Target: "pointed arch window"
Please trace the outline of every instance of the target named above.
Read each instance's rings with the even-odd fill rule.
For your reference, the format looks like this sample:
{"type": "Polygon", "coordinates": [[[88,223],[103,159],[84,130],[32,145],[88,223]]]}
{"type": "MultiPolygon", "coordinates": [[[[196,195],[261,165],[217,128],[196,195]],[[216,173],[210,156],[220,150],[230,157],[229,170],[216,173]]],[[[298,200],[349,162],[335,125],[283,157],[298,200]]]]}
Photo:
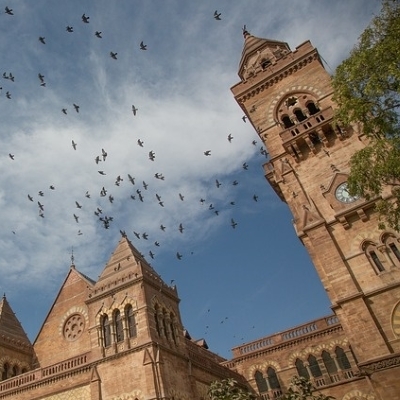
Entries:
{"type": "Polygon", "coordinates": [[[135,315],[133,309],[133,308],[130,304],[126,306],[125,311],[126,324],[128,331],[128,335],[130,338],[138,336],[137,335],[137,331],[135,315]]]}
{"type": "Polygon", "coordinates": [[[175,344],[176,344],[175,324],[175,322],[176,319],[173,313],[170,314],[170,315],[170,330],[172,339],[175,344]]]}
{"type": "Polygon", "coordinates": [[[291,127],[295,125],[293,121],[292,121],[288,115],[284,115],[281,119],[282,122],[285,128],[286,129],[291,127]]]}
{"type": "Polygon", "coordinates": [[[268,367],[267,371],[268,381],[271,389],[281,389],[281,388],[276,372],[274,368],[270,367],[268,367]]]}
{"type": "Polygon", "coordinates": [[[378,274],[381,272],[385,271],[385,269],[381,260],[378,254],[379,254],[377,248],[375,244],[371,242],[367,242],[363,244],[363,249],[375,272],[378,274]]]}
{"type": "Polygon", "coordinates": [[[8,363],[4,363],[3,367],[2,376],[2,380],[8,379],[8,376],[10,367],[8,363]]]}
{"type": "Polygon", "coordinates": [[[310,115],[313,115],[319,112],[320,111],[318,107],[316,106],[314,102],[311,101],[307,103],[306,106],[308,110],[310,115]]]}
{"type": "Polygon", "coordinates": [[[160,334],[160,328],[159,313],[159,309],[158,305],[155,305],[154,318],[155,320],[156,330],[158,334],[159,336],[160,334]]]}
{"type": "Polygon", "coordinates": [[[322,353],[322,359],[328,374],[332,374],[337,372],[337,368],[333,358],[331,356],[325,349],[322,353]]]}
{"type": "Polygon", "coordinates": [[[257,370],[254,375],[254,376],[259,393],[267,392],[268,390],[268,386],[265,378],[261,372],[257,370]]]}
{"type": "Polygon", "coordinates": [[[124,340],[124,336],[123,325],[121,314],[119,310],[118,309],[114,311],[114,326],[116,337],[116,341],[119,342],[120,342],[124,340]]]}
{"type": "Polygon", "coordinates": [[[301,122],[308,118],[306,117],[308,116],[304,115],[303,111],[299,109],[295,109],[297,110],[294,110],[294,114],[295,114],[298,121],[301,122]]]}
{"type": "Polygon", "coordinates": [[[296,368],[299,376],[303,377],[307,379],[311,378],[302,360],[298,359],[297,359],[295,363],[296,368]]]}
{"type": "Polygon", "coordinates": [[[315,356],[311,355],[308,358],[308,360],[310,371],[313,377],[318,377],[322,376],[322,373],[317,360],[315,356]]]}
{"type": "Polygon", "coordinates": [[[342,370],[348,369],[352,368],[351,367],[350,363],[343,349],[339,347],[336,347],[335,352],[339,366],[342,370]]]}
{"type": "Polygon", "coordinates": [[[106,314],[102,316],[101,321],[101,326],[103,339],[104,347],[107,347],[111,345],[111,333],[109,320],[107,315],[106,314]]]}
{"type": "Polygon", "coordinates": [[[162,322],[164,331],[164,335],[165,335],[168,340],[169,338],[167,327],[167,324],[166,319],[167,313],[165,309],[163,309],[163,318],[162,322]]]}

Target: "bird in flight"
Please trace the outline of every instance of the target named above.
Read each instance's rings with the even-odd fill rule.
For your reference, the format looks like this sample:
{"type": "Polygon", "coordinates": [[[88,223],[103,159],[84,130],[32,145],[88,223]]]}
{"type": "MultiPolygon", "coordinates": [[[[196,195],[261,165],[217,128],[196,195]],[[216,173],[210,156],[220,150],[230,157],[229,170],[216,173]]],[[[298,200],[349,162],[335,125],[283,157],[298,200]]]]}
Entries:
{"type": "Polygon", "coordinates": [[[101,175],[106,175],[106,173],[104,171],[100,170],[97,172],[101,175]]]}
{"type": "Polygon", "coordinates": [[[232,217],[231,221],[231,225],[233,229],[235,229],[237,225],[237,221],[236,223],[232,217]]]}
{"type": "Polygon", "coordinates": [[[46,44],[45,39],[45,37],[41,37],[41,35],[38,40],[43,44],[46,44]]]}
{"type": "Polygon", "coordinates": [[[67,114],[67,109],[65,108],[63,108],[62,111],[66,116],[67,114]]]}
{"type": "Polygon", "coordinates": [[[28,194],[29,195],[27,195],[29,200],[33,202],[33,197],[28,194]]]}
{"type": "Polygon", "coordinates": [[[247,116],[244,115],[242,118],[243,122],[245,122],[246,124],[247,116]]]}
{"type": "Polygon", "coordinates": [[[10,153],[9,152],[9,156],[13,161],[14,159],[14,155],[10,153]]]}
{"type": "Polygon", "coordinates": [[[9,99],[11,99],[11,94],[8,90],[6,93],[6,97],[9,99]]]}
{"type": "Polygon", "coordinates": [[[14,15],[12,8],[11,10],[7,5],[5,8],[5,13],[9,15],[14,15]]]}
{"type": "Polygon", "coordinates": [[[218,180],[217,178],[215,182],[216,183],[216,187],[218,188],[222,185],[218,180]]]}
{"type": "Polygon", "coordinates": [[[211,154],[211,150],[208,150],[204,152],[205,157],[206,156],[210,156],[211,154]]]}
{"type": "Polygon", "coordinates": [[[73,214],[74,218],[77,223],[79,223],[79,217],[75,214],[73,214]]]}
{"type": "Polygon", "coordinates": [[[141,147],[143,147],[144,142],[139,139],[138,138],[137,144],[141,147]]]}
{"type": "Polygon", "coordinates": [[[71,26],[67,26],[66,29],[67,32],[72,33],[73,31],[73,27],[71,26]]]}
{"type": "Polygon", "coordinates": [[[180,223],[179,228],[178,228],[181,234],[182,233],[183,233],[184,228],[182,224],[183,223],[180,223]]]}
{"type": "Polygon", "coordinates": [[[75,200],[76,207],[79,209],[83,208],[82,207],[82,205],[81,205],[76,201],[75,200]]]}
{"type": "Polygon", "coordinates": [[[144,44],[142,40],[140,44],[140,49],[143,50],[147,50],[147,45],[144,44]]]}
{"type": "Polygon", "coordinates": [[[245,161],[245,164],[244,162],[242,166],[243,168],[243,169],[247,170],[248,169],[248,165],[245,161]]]}
{"type": "Polygon", "coordinates": [[[144,180],[143,183],[143,187],[146,191],[148,187],[148,185],[144,180]]]}
{"type": "Polygon", "coordinates": [[[117,54],[119,53],[115,53],[111,51],[110,52],[111,59],[112,58],[115,60],[117,60],[117,54]]]}
{"type": "Polygon", "coordinates": [[[101,38],[102,38],[102,32],[98,31],[96,31],[95,34],[96,37],[101,38]]]}
{"type": "Polygon", "coordinates": [[[79,113],[79,110],[80,106],[74,103],[73,105],[76,112],[79,113]]]}
{"type": "Polygon", "coordinates": [[[83,19],[81,20],[85,23],[89,23],[89,18],[91,17],[86,16],[85,13],[84,13],[81,18],[83,19]]]}
{"type": "Polygon", "coordinates": [[[96,156],[95,161],[97,165],[100,161],[101,162],[100,156],[98,156],[100,155],[96,156]]]}
{"type": "Polygon", "coordinates": [[[160,173],[155,173],[155,175],[154,175],[156,179],[164,180],[165,179],[163,175],[160,173]]]}
{"type": "Polygon", "coordinates": [[[149,154],[149,159],[152,161],[154,161],[155,157],[155,153],[154,151],[150,151],[149,154]]]}
{"type": "Polygon", "coordinates": [[[231,143],[233,138],[232,134],[229,134],[227,138],[229,142],[230,143],[231,143]]]}
{"type": "Polygon", "coordinates": [[[43,84],[44,82],[44,75],[43,75],[40,73],[38,73],[38,77],[41,83],[43,84]]]}
{"type": "Polygon", "coordinates": [[[129,173],[128,176],[128,178],[130,182],[134,185],[135,184],[134,179],[136,178],[132,177],[129,173]]]}
{"type": "Polygon", "coordinates": [[[180,260],[182,259],[182,255],[178,252],[177,251],[176,255],[179,261],[180,260]]]}
{"type": "Polygon", "coordinates": [[[108,155],[106,151],[102,148],[102,153],[103,161],[105,161],[107,156],[108,155]]]}
{"type": "Polygon", "coordinates": [[[217,20],[221,20],[221,13],[218,13],[217,9],[214,13],[214,18],[217,20]]]}
{"type": "Polygon", "coordinates": [[[74,140],[72,140],[72,146],[75,151],[77,147],[77,143],[75,142],[74,141],[74,140]]]}
{"type": "Polygon", "coordinates": [[[160,227],[161,230],[164,231],[165,231],[166,227],[165,226],[161,224],[160,227]]]}
{"type": "Polygon", "coordinates": [[[132,111],[134,116],[136,116],[136,114],[138,110],[133,104],[132,107],[132,111]]]}
{"type": "Polygon", "coordinates": [[[179,197],[181,201],[184,201],[184,196],[180,193],[179,192],[179,197]]]}
{"type": "Polygon", "coordinates": [[[254,202],[255,200],[257,203],[258,199],[258,196],[257,195],[253,195],[254,202]]]}
{"type": "Polygon", "coordinates": [[[135,232],[133,232],[138,239],[140,239],[140,234],[134,231],[135,232]]]}

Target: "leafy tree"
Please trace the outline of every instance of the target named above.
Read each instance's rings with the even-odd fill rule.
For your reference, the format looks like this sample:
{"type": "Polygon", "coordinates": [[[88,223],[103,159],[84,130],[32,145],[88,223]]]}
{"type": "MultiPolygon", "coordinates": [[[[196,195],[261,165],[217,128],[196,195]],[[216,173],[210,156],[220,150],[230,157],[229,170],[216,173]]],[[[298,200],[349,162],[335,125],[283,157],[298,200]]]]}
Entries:
{"type": "Polygon", "coordinates": [[[334,397],[330,396],[323,395],[322,393],[315,394],[316,389],[310,381],[304,377],[300,377],[294,376],[291,381],[289,388],[286,394],[281,397],[281,400],[327,400],[334,399],[334,397]]]}
{"type": "Polygon", "coordinates": [[[239,387],[237,381],[231,378],[212,382],[208,391],[208,395],[211,400],[255,400],[257,397],[247,391],[244,390],[239,387]]]}
{"type": "Polygon", "coordinates": [[[381,217],[380,229],[387,225],[400,232],[400,117],[399,113],[400,99],[400,5],[399,0],[383,0],[380,14],[374,17],[372,21],[359,38],[359,42],[348,58],[339,65],[333,78],[334,99],[338,105],[336,112],[336,121],[346,126],[353,124],[360,124],[363,132],[368,137],[368,146],[355,153],[350,162],[349,190],[352,195],[358,195],[368,199],[382,195],[384,187],[390,186],[393,195],[392,199],[384,199],[377,202],[377,208],[381,217]]]}

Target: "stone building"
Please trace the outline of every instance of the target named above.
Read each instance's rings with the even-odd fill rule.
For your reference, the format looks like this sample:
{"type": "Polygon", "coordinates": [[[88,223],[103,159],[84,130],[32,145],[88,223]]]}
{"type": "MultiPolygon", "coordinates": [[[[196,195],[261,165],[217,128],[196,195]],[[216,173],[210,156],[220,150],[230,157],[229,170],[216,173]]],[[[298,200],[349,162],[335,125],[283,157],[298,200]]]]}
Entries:
{"type": "Polygon", "coordinates": [[[194,341],[182,327],[177,289],[165,284],[124,235],[97,281],[92,280],[72,266],[32,346],[4,296],[0,304],[0,399],[89,400],[149,400],[153,399],[186,400],[205,399],[209,382],[232,376],[243,386],[250,385],[264,400],[279,398],[285,391],[293,374],[310,378],[320,391],[342,400],[400,400],[400,247],[398,234],[390,230],[380,231],[374,205],[375,199],[367,200],[350,196],[346,184],[351,154],[365,146],[366,139],[359,126],[342,127],[334,124],[332,119],[334,108],[330,79],[315,48],[307,41],[292,51],[286,43],[254,37],[244,30],[245,43],[239,66],[240,82],[231,89],[236,100],[262,140],[270,156],[264,167],[266,177],[280,199],[286,202],[292,213],[295,232],[308,251],[332,304],[333,315],[233,348],[233,359],[228,361],[209,351],[204,340],[194,341]]]}
{"type": "MultiPolygon", "coordinates": [[[[311,378],[318,387],[339,399],[400,399],[400,236],[392,230],[378,230],[378,214],[374,211],[375,197],[369,201],[349,195],[346,183],[351,155],[365,146],[367,140],[359,125],[341,127],[333,122],[334,103],[330,77],[324,68],[317,50],[307,40],[292,51],[287,43],[255,37],[244,29],[245,42],[239,68],[240,82],[231,89],[247,120],[253,125],[269,154],[269,161],[264,165],[265,177],[280,198],[286,202],[292,213],[295,232],[308,251],[331,302],[334,315],[234,349],[234,358],[227,365],[245,376],[265,399],[277,397],[285,387],[290,376],[296,374],[311,378]]],[[[382,196],[391,196],[388,190],[382,196]]]]}

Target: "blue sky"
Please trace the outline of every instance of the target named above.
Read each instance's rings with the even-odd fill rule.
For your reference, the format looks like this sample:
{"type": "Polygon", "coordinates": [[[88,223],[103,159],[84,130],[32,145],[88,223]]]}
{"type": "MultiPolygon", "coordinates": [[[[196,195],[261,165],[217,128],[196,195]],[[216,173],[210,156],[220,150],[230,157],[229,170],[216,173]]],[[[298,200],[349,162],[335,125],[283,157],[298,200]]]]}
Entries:
{"type": "Polygon", "coordinates": [[[0,5],[0,61],[1,69],[0,118],[1,149],[0,154],[0,289],[6,296],[29,337],[33,342],[69,269],[72,249],[77,269],[94,279],[100,274],[124,230],[132,242],[167,282],[174,280],[180,294],[182,322],[193,338],[205,338],[212,350],[229,359],[232,347],[329,314],[329,302],[309,258],[295,234],[288,209],[276,196],[264,178],[262,165],[267,159],[260,152],[261,142],[249,123],[245,123],[229,89],[238,82],[237,69],[243,46],[242,28],[244,24],[254,36],[286,41],[292,49],[308,39],[317,47],[330,74],[349,53],[363,29],[380,8],[380,2],[368,0],[294,0],[234,2],[227,1],[87,1],[14,0],[0,5]],[[94,213],[98,207],[112,220],[107,230],[94,213]],[[96,164],[95,158],[102,155],[102,148],[107,152],[106,160],[96,164]],[[220,22],[213,18],[215,9],[222,13],[220,22]],[[89,24],[82,23],[81,14],[89,15],[89,24]],[[3,13],[6,6],[13,10],[14,16],[3,13]],[[154,178],[156,173],[164,175],[164,180],[154,178]],[[129,182],[128,174],[135,178],[135,185],[129,182]],[[148,158],[151,151],[155,153],[154,162],[148,158]],[[102,32],[102,39],[95,36],[96,30],[102,32]],[[132,112],[132,104],[138,109],[135,117],[132,112]],[[141,40],[148,48],[140,51],[141,40]],[[117,59],[110,58],[110,52],[117,53],[117,59]],[[235,230],[231,226],[232,217],[237,224],[235,230]],[[46,85],[41,87],[40,72],[46,85]],[[104,186],[107,195],[99,195],[104,186]],[[203,154],[211,149],[211,157],[203,154]]]}

